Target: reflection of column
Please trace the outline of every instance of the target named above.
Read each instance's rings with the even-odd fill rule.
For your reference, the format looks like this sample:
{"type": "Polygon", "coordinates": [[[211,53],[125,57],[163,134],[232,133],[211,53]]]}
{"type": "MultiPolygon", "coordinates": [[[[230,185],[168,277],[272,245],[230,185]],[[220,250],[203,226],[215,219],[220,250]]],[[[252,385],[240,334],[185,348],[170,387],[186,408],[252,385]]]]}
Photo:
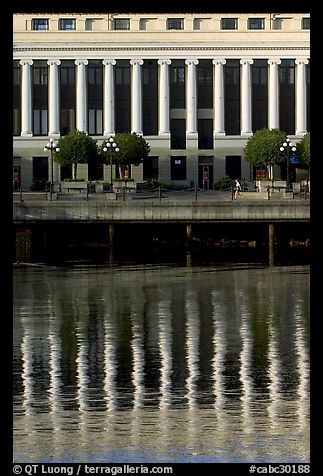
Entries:
{"type": "Polygon", "coordinates": [[[116,406],[116,375],[117,371],[116,358],[116,334],[114,324],[110,313],[106,317],[104,324],[105,337],[104,346],[104,366],[105,374],[104,387],[106,399],[107,406],[107,410],[110,411],[114,410],[116,406]]]}
{"type": "Polygon", "coordinates": [[[271,426],[273,427],[277,425],[280,403],[280,390],[281,384],[280,377],[281,373],[280,358],[280,354],[278,346],[279,339],[279,335],[277,329],[277,325],[273,321],[273,314],[270,317],[269,329],[268,356],[268,368],[269,386],[269,390],[270,402],[268,406],[268,410],[271,426]]]}
{"type": "Polygon", "coordinates": [[[252,135],[252,122],[251,99],[251,70],[250,66],[255,62],[251,59],[243,59],[239,61],[242,66],[241,89],[241,135],[252,135]]]}
{"type": "Polygon", "coordinates": [[[222,317],[224,312],[220,305],[215,292],[212,292],[213,321],[214,327],[213,345],[214,347],[214,357],[212,361],[213,371],[215,402],[216,409],[220,411],[218,413],[220,417],[223,408],[224,398],[224,378],[223,374],[226,349],[225,329],[223,325],[222,317]]]}
{"type": "Polygon", "coordinates": [[[89,368],[88,359],[88,346],[82,334],[83,329],[80,326],[77,330],[77,349],[78,349],[76,361],[77,371],[77,381],[78,385],[77,398],[81,415],[81,418],[83,413],[87,408],[86,396],[87,394],[89,378],[88,375],[88,366],[89,368]]]}
{"type": "Polygon", "coordinates": [[[77,115],[76,128],[80,131],[87,132],[87,92],[86,69],[86,65],[88,65],[88,60],[84,59],[78,59],[74,61],[77,66],[77,87],[76,85],[77,115]]]}
{"type": "Polygon", "coordinates": [[[171,317],[171,299],[169,295],[162,295],[158,303],[158,312],[157,310],[159,327],[159,346],[161,358],[161,368],[160,370],[161,374],[160,378],[161,382],[161,390],[160,408],[168,407],[171,402],[171,383],[172,361],[172,340],[171,317]]]}
{"type": "Polygon", "coordinates": [[[171,64],[171,60],[167,59],[162,59],[157,62],[160,67],[159,88],[159,135],[168,136],[170,135],[170,131],[169,100],[169,65],[171,64]]]}
{"type": "Polygon", "coordinates": [[[113,59],[103,59],[104,71],[104,136],[110,136],[115,134],[115,113],[114,90],[114,67],[117,62],[113,59]]]}
{"type": "Polygon", "coordinates": [[[49,342],[50,354],[49,358],[50,378],[50,386],[49,391],[50,397],[51,411],[54,413],[58,412],[61,408],[60,398],[62,382],[61,381],[61,357],[62,353],[61,344],[59,337],[57,334],[57,329],[51,318],[49,332],[49,342]]]}
{"type": "Polygon", "coordinates": [[[49,66],[49,95],[48,99],[49,107],[49,130],[48,135],[52,137],[59,136],[60,132],[59,117],[59,88],[58,71],[58,67],[62,62],[58,59],[52,59],[47,61],[47,63],[49,66]]]}
{"type": "Polygon", "coordinates": [[[298,398],[298,408],[297,415],[298,413],[299,424],[302,429],[309,429],[309,407],[310,403],[309,398],[310,374],[310,361],[306,343],[306,338],[303,319],[302,318],[306,313],[304,310],[302,301],[297,299],[295,303],[296,329],[295,327],[295,340],[294,338],[297,359],[296,363],[299,382],[297,390],[298,398]]]}
{"type": "Polygon", "coordinates": [[[141,407],[144,393],[144,361],[143,338],[143,326],[141,321],[141,317],[136,313],[133,305],[132,307],[131,317],[133,334],[131,343],[133,359],[133,363],[132,382],[134,386],[134,410],[141,407]]]}
{"type": "Polygon", "coordinates": [[[278,65],[282,63],[280,59],[268,59],[269,69],[269,83],[268,96],[269,94],[268,101],[268,126],[270,129],[279,128],[279,86],[278,65]]]}
{"type": "Polygon", "coordinates": [[[23,337],[21,346],[22,358],[23,363],[22,366],[22,377],[24,390],[23,393],[23,406],[26,415],[32,415],[32,407],[31,407],[33,400],[33,371],[33,349],[34,345],[32,337],[28,334],[25,333],[23,337]]]}
{"type": "Polygon", "coordinates": [[[308,59],[296,59],[295,62],[297,66],[296,77],[297,78],[296,83],[296,135],[304,135],[306,132],[306,66],[309,62],[308,59]]]}
{"type": "Polygon", "coordinates": [[[186,380],[187,392],[187,396],[189,407],[194,407],[196,404],[196,383],[199,376],[199,370],[198,366],[199,360],[199,336],[200,332],[199,323],[200,325],[199,316],[199,309],[196,300],[196,295],[192,292],[187,292],[185,299],[185,308],[187,321],[186,326],[187,365],[188,369],[188,376],[186,380]]]}
{"type": "Polygon", "coordinates": [[[143,60],[139,59],[134,59],[129,62],[132,66],[131,96],[131,131],[141,135],[143,134],[142,129],[142,90],[141,71],[141,67],[143,64],[143,60]]]}
{"type": "Polygon", "coordinates": [[[199,63],[197,59],[188,59],[184,62],[187,66],[187,75],[186,98],[186,111],[187,115],[186,122],[186,134],[187,138],[197,139],[197,96],[196,73],[196,66],[199,63]]]}
{"type": "Polygon", "coordinates": [[[222,59],[213,59],[214,71],[214,136],[221,136],[225,135],[224,126],[224,92],[223,67],[226,63],[226,60],[222,59]]]}
{"type": "Polygon", "coordinates": [[[21,136],[32,136],[32,94],[31,71],[31,66],[33,62],[30,58],[25,60],[21,60],[20,64],[22,67],[21,92],[21,136]]]}

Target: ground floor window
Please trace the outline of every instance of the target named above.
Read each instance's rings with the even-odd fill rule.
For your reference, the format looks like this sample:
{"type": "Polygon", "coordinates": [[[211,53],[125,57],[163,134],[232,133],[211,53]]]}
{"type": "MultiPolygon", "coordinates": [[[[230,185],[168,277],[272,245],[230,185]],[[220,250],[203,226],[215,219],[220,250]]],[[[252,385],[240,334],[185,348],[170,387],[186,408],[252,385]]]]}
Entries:
{"type": "Polygon", "coordinates": [[[186,155],[185,157],[177,156],[172,156],[171,159],[171,180],[186,180],[186,155]]]}
{"type": "Polygon", "coordinates": [[[236,178],[240,178],[241,176],[241,156],[237,156],[231,155],[233,156],[226,156],[225,159],[225,175],[226,175],[233,179],[236,178]]]}

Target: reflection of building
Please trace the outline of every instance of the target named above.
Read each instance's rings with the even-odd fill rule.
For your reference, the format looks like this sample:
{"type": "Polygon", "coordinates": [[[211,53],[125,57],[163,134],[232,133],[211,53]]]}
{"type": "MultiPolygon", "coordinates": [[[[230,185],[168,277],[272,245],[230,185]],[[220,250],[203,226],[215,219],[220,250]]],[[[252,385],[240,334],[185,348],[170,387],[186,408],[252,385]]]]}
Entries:
{"type": "MultiPolygon", "coordinates": [[[[249,136],[262,127],[280,128],[295,140],[300,139],[310,127],[309,118],[309,14],[205,14],[38,14],[15,14],[13,25],[14,55],[14,149],[13,167],[21,167],[23,187],[30,187],[33,181],[48,180],[48,157],[42,152],[49,136],[57,138],[75,128],[86,132],[100,142],[116,132],[135,132],[144,136],[151,146],[150,159],[142,166],[133,168],[132,175],[136,180],[155,178],[179,185],[197,183],[205,188],[224,175],[253,178],[253,172],[243,158],[243,149],[249,136]]],[[[108,180],[108,170],[92,170],[84,165],[78,168],[79,177],[108,180]]],[[[54,180],[68,176],[70,171],[55,165],[54,180]]]]}

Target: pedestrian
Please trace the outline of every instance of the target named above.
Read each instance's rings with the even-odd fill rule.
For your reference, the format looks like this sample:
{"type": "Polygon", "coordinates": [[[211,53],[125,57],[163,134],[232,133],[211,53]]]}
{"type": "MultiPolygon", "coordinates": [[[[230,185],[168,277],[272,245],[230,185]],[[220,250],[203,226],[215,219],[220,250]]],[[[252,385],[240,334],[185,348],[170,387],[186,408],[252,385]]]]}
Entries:
{"type": "Polygon", "coordinates": [[[236,178],[234,182],[234,198],[236,201],[237,196],[240,195],[241,190],[241,186],[240,183],[237,178],[236,178]]]}

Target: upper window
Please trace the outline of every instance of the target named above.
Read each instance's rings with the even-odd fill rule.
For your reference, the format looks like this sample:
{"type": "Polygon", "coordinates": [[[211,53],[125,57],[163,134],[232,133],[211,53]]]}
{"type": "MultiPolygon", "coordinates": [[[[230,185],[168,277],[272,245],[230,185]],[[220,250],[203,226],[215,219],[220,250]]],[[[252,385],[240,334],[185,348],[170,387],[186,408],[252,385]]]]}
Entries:
{"type": "Polygon", "coordinates": [[[170,30],[183,30],[184,28],[184,20],[180,18],[171,18],[167,19],[167,29],[170,30]]]}
{"type": "Polygon", "coordinates": [[[48,30],[48,19],[33,19],[32,22],[32,30],[48,30]]]}
{"type": "Polygon", "coordinates": [[[263,18],[249,18],[248,21],[248,29],[253,30],[263,30],[265,27],[265,19],[263,18]]]}
{"type": "Polygon", "coordinates": [[[59,30],[75,30],[76,28],[76,20],[74,19],[60,19],[59,22],[59,30]]]}
{"type": "Polygon", "coordinates": [[[238,28],[238,19],[236,18],[222,18],[221,21],[221,29],[224,30],[237,30],[238,28]]]}
{"type": "Polygon", "coordinates": [[[306,17],[302,18],[302,29],[310,29],[310,19],[309,17],[306,17]]]}
{"type": "Polygon", "coordinates": [[[130,20],[128,19],[114,19],[113,24],[113,29],[116,30],[130,30],[130,20]]]}

